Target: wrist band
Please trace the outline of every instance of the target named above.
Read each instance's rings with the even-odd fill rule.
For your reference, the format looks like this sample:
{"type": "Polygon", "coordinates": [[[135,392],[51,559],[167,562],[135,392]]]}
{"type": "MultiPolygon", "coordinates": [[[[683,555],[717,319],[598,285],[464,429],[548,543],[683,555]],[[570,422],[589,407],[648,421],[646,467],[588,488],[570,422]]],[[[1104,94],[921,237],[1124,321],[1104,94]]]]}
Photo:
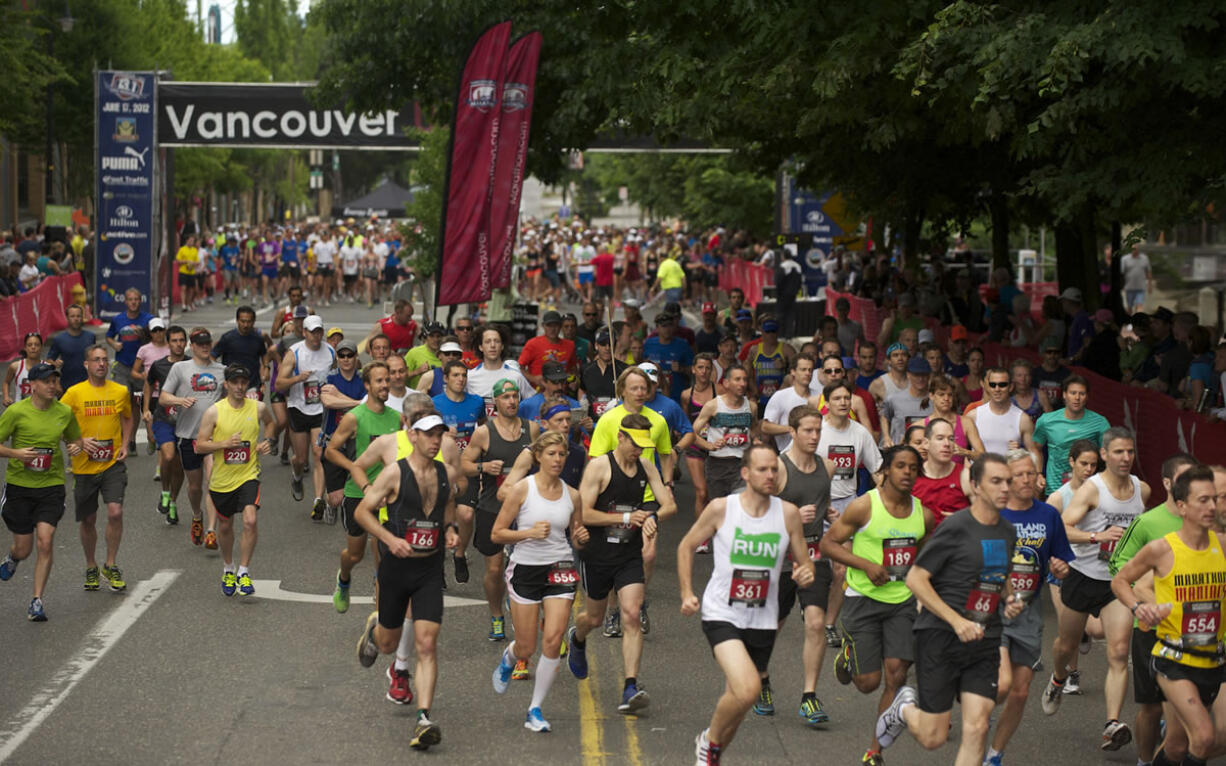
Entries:
{"type": "Polygon", "coordinates": [[[630,524],[631,517],[631,513],[625,511],[622,515],[623,520],[623,524],[628,525],[630,524]]]}

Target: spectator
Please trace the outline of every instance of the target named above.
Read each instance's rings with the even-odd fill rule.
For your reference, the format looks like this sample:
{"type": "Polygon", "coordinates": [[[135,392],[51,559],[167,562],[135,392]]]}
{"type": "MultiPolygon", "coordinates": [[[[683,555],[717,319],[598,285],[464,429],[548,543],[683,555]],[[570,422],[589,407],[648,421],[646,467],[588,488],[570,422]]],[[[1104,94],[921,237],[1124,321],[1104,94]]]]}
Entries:
{"type": "Polygon", "coordinates": [[[1191,330],[1197,326],[1197,316],[1190,312],[1180,312],[1174,315],[1171,325],[1171,333],[1174,343],[1168,350],[1163,353],[1159,363],[1158,375],[1148,383],[1149,387],[1177,398],[1180,396],[1179,387],[1186,376],[1193,357],[1188,343],[1191,330]]]}
{"type": "Polygon", "coordinates": [[[1118,333],[1111,310],[1104,308],[1099,308],[1094,315],[1094,335],[1081,352],[1081,362],[1085,367],[1113,380],[1119,380],[1120,376],[1118,333]]]}
{"type": "Polygon", "coordinates": [[[1143,309],[1147,294],[1153,290],[1153,279],[1151,265],[1147,255],[1140,252],[1140,244],[1134,244],[1130,252],[1121,259],[1120,266],[1123,283],[1126,310],[1130,314],[1143,309]]]}
{"type": "Polygon", "coordinates": [[[1066,336],[1067,327],[1062,310],[1060,299],[1054,295],[1048,295],[1043,298],[1041,309],[1041,321],[1034,340],[1035,347],[1042,348],[1046,338],[1055,338],[1058,343],[1058,347],[1062,349],[1066,336]]]}
{"type": "Polygon", "coordinates": [[[1186,379],[1182,382],[1180,387],[1183,397],[1178,404],[1182,408],[1202,412],[1207,409],[1207,404],[1210,400],[1210,394],[1214,393],[1214,380],[1215,354],[1211,349],[1211,337],[1208,328],[1196,325],[1189,332],[1188,346],[1193,358],[1189,365],[1186,379]]]}
{"type": "Polygon", "coordinates": [[[1072,286],[1064,290],[1060,295],[1063,310],[1067,318],[1069,327],[1067,339],[1067,352],[1070,359],[1080,359],[1079,355],[1082,349],[1089,341],[1092,336],[1093,328],[1089,314],[1084,310],[1081,290],[1072,286]]]}
{"type": "Polygon", "coordinates": [[[21,292],[26,292],[32,289],[41,281],[42,276],[36,264],[38,256],[37,251],[27,249],[24,253],[24,263],[19,270],[18,277],[21,287],[21,292]]]}
{"type": "Polygon", "coordinates": [[[22,292],[19,276],[22,267],[19,262],[15,261],[6,266],[0,266],[0,296],[7,297],[14,297],[22,292]]]}
{"type": "Polygon", "coordinates": [[[1033,347],[1037,341],[1040,328],[1030,311],[1030,299],[1025,293],[1019,293],[1013,296],[1011,303],[1011,318],[1012,328],[1009,335],[1009,345],[1013,347],[1033,347]]]}
{"type": "Polygon", "coordinates": [[[685,272],[675,257],[669,256],[661,261],[656,279],[653,284],[651,289],[653,293],[657,290],[663,290],[666,302],[680,302],[683,297],[683,291],[685,283],[685,272]]]}
{"type": "Polygon", "coordinates": [[[1150,354],[1149,338],[1150,334],[1150,320],[1148,315],[1138,312],[1132,316],[1131,324],[1125,326],[1120,332],[1119,341],[1121,348],[1120,357],[1121,381],[1127,383],[1131,382],[1150,354]]]}
{"type": "Polygon", "coordinates": [[[912,329],[917,332],[925,326],[924,319],[915,313],[916,303],[915,297],[909,293],[903,293],[898,296],[896,309],[884,321],[877,340],[879,346],[886,347],[900,340],[900,334],[905,329],[912,329]]]}
{"type": "Polygon", "coordinates": [[[943,318],[942,324],[960,324],[966,327],[969,332],[980,333],[986,331],[986,324],[984,320],[985,308],[978,289],[972,282],[969,269],[963,269],[954,277],[954,290],[946,305],[946,314],[943,318]]]}
{"type": "Polygon", "coordinates": [[[792,252],[786,248],[780,250],[780,259],[778,267],[775,271],[775,277],[777,304],[777,313],[781,321],[781,332],[784,338],[793,337],[796,333],[795,319],[796,315],[795,307],[798,293],[802,290],[804,282],[801,266],[797,263],[792,252]]]}
{"type": "Polygon", "coordinates": [[[850,319],[850,301],[845,297],[839,297],[835,303],[835,315],[838,325],[837,335],[844,354],[849,356],[855,354],[858,345],[866,342],[862,325],[850,319]]]}
{"type": "Polygon", "coordinates": [[[1158,376],[1161,361],[1164,354],[1174,349],[1176,342],[1172,334],[1172,321],[1175,313],[1162,305],[1150,318],[1150,331],[1146,340],[1149,347],[1149,354],[1139,367],[1134,375],[1134,384],[1147,384],[1158,376]]]}
{"type": "Polygon", "coordinates": [[[1042,359],[1040,366],[1033,370],[1033,381],[1037,388],[1042,410],[1047,413],[1064,406],[1062,388],[1064,380],[1071,374],[1070,370],[1061,363],[1061,342],[1053,336],[1048,336],[1041,345],[1042,359]]]}

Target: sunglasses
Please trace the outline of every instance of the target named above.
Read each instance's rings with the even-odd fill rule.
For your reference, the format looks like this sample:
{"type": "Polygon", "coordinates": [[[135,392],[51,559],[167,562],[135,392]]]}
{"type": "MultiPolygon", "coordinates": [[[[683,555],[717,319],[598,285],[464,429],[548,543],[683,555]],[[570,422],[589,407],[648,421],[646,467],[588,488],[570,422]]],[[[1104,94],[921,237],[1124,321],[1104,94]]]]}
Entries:
{"type": "Polygon", "coordinates": [[[990,382],[985,385],[991,388],[1007,388],[1010,384],[1007,382],[990,382]]]}
{"type": "Polygon", "coordinates": [[[584,312],[583,315],[586,318],[600,316],[596,313],[592,313],[584,312]]]}
{"type": "Polygon", "coordinates": [[[344,352],[342,353],[338,353],[337,356],[338,359],[344,359],[355,358],[356,354],[349,352],[344,352]]]}
{"type": "Polygon", "coordinates": [[[470,332],[474,329],[470,326],[458,326],[455,328],[456,332],[470,332]]]}

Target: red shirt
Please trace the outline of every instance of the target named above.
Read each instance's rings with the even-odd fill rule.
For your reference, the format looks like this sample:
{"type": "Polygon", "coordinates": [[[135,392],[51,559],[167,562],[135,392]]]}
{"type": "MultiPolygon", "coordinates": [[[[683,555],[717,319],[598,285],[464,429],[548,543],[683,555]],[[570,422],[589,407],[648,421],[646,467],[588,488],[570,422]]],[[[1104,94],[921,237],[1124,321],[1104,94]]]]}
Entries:
{"type": "Polygon", "coordinates": [[[879,431],[879,417],[875,400],[871,394],[865,389],[856,387],[854,393],[863,402],[870,421],[871,430],[875,431],[879,431]]]}
{"type": "Polygon", "coordinates": [[[461,360],[469,370],[474,369],[482,364],[483,358],[479,351],[475,350],[465,350],[463,352],[461,360]]]}
{"type": "Polygon", "coordinates": [[[381,332],[388,337],[391,344],[391,348],[394,353],[402,353],[413,347],[416,334],[418,330],[418,324],[411,318],[406,325],[401,325],[395,322],[393,317],[389,316],[378,321],[381,332]]]}
{"type": "Polygon", "coordinates": [[[614,257],[612,253],[606,252],[601,252],[594,257],[591,261],[595,271],[595,283],[600,286],[612,286],[614,281],[614,257]]]}
{"type": "Polygon", "coordinates": [[[924,476],[920,476],[915,480],[912,491],[913,496],[920,499],[922,504],[933,512],[935,522],[939,523],[954,512],[969,507],[970,502],[962,491],[960,483],[961,468],[955,464],[954,468],[948,476],[937,479],[924,476]]]}
{"type": "Polygon", "coordinates": [[[541,375],[543,364],[550,361],[558,362],[564,365],[568,371],[574,371],[576,367],[576,351],[573,341],[560,338],[556,341],[550,341],[548,337],[541,335],[530,339],[525,345],[519,357],[518,361],[521,368],[525,373],[535,376],[541,375]]]}

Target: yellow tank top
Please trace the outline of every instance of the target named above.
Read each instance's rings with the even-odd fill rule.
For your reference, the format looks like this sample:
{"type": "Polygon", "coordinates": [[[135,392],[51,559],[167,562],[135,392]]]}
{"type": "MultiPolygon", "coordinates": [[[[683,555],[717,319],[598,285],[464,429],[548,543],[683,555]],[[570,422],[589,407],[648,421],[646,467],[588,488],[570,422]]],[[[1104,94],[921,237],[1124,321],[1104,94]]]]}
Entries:
{"type": "Polygon", "coordinates": [[[213,432],[212,442],[227,442],[235,433],[241,437],[241,446],[224,448],[216,452],[209,486],[210,490],[218,492],[232,492],[249,480],[258,480],[260,476],[260,465],[256,448],[259,435],[258,401],[246,398],[241,409],[235,409],[226,398],[213,405],[217,412],[217,422],[213,432]]]}
{"type": "Polygon", "coordinates": [[[1226,663],[1222,642],[1225,634],[1222,621],[1223,601],[1226,596],[1226,560],[1216,535],[1209,534],[1209,547],[1202,551],[1193,550],[1183,543],[1175,531],[1164,536],[1173,551],[1174,561],[1171,572],[1164,576],[1154,578],[1155,600],[1158,604],[1171,603],[1171,611],[1156,627],[1157,642],[1152,651],[1153,655],[1171,660],[1190,667],[1215,668],[1226,663]]]}

